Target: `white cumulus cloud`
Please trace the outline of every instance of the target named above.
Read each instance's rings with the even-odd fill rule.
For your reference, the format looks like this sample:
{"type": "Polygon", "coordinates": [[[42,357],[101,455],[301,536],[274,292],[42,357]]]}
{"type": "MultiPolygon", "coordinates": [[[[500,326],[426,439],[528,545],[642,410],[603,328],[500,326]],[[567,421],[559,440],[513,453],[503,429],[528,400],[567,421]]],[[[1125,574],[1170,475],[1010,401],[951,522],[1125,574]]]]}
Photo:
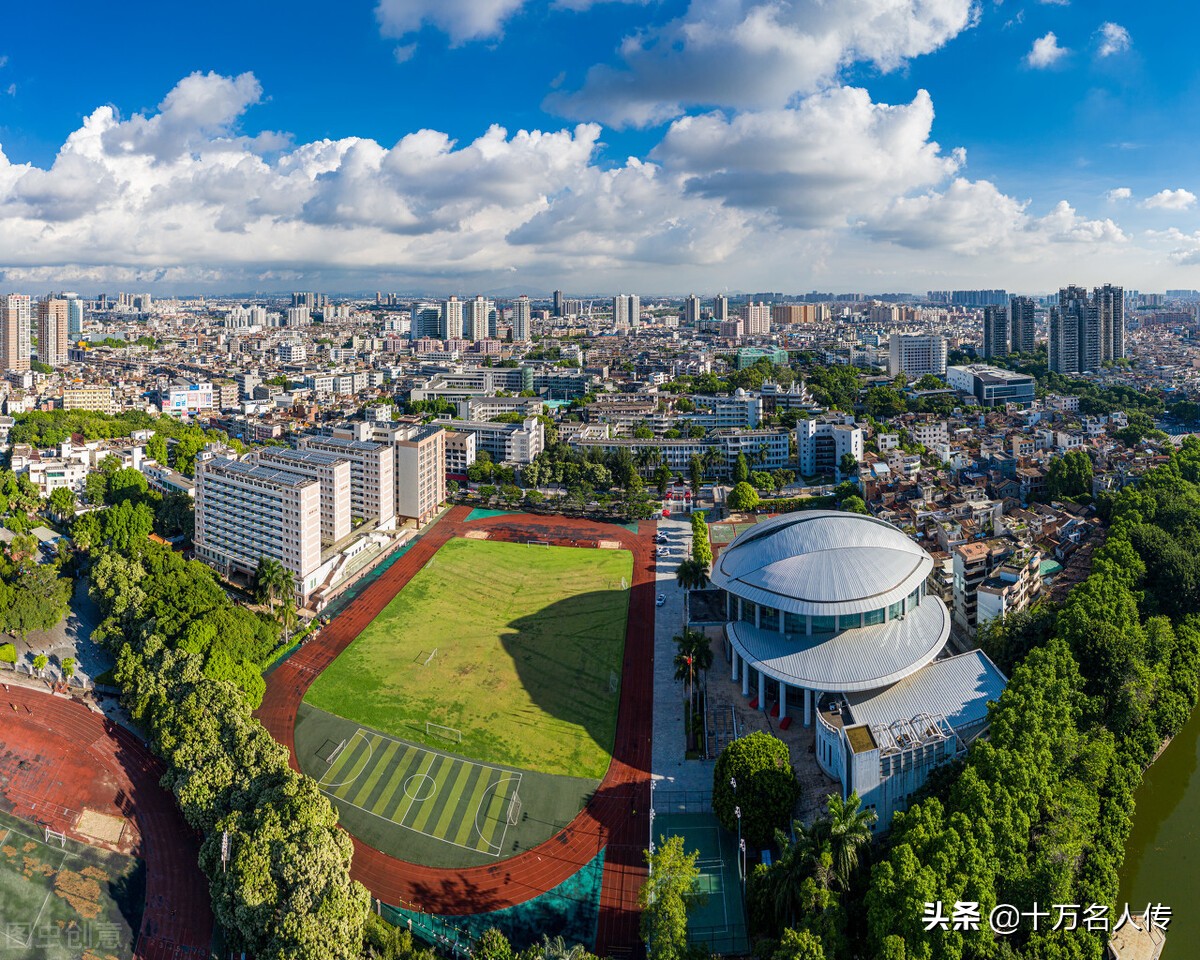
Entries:
{"type": "Polygon", "coordinates": [[[1149,197],[1143,201],[1142,206],[1149,209],[1158,209],[1174,211],[1188,210],[1196,201],[1196,195],[1188,190],[1180,188],[1181,189],[1165,189],[1149,197]]]}
{"type": "Polygon", "coordinates": [[[1107,191],[1106,198],[1111,202],[1118,202],[1128,200],[1132,198],[1132,190],[1127,187],[1120,187],[1107,191]]]}
{"type": "Polygon", "coordinates": [[[1132,41],[1128,29],[1114,22],[1105,22],[1100,29],[1100,44],[1098,50],[1098,55],[1103,58],[1124,52],[1130,49],[1132,41]]]}
{"type": "Polygon", "coordinates": [[[601,64],[592,66],[580,91],[551,93],[545,107],[570,117],[599,120],[615,126],[647,126],[674,119],[694,106],[760,110],[787,107],[796,96],[813,93],[834,83],[840,71],[852,63],[867,62],[884,71],[896,70],[910,59],[936,50],[975,23],[979,11],[974,0],[795,0],[789,3],[767,0],[693,0],[684,15],[662,26],[627,36],[620,47],[621,66],[601,64]]]}
{"type": "Polygon", "coordinates": [[[1056,34],[1052,31],[1035,40],[1030,51],[1025,58],[1025,63],[1030,67],[1036,69],[1044,69],[1052,66],[1058,62],[1069,52],[1067,48],[1059,46],[1056,34]]]}

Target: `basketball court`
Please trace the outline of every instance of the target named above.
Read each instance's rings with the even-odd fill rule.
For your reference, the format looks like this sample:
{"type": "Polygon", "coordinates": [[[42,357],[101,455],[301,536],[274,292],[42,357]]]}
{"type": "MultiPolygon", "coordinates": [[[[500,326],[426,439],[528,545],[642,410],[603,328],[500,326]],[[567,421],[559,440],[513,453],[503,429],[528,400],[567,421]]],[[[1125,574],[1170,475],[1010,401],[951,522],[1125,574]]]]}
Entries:
{"type": "MultiPolygon", "coordinates": [[[[388,822],[454,846],[495,857],[502,853],[508,828],[520,822],[522,804],[519,792],[522,773],[452,756],[359,727],[350,738],[336,743],[326,742],[321,751],[329,767],[319,781],[321,790],[337,801],[388,822]]],[[[453,740],[452,728],[440,728],[440,735],[453,740]]]]}

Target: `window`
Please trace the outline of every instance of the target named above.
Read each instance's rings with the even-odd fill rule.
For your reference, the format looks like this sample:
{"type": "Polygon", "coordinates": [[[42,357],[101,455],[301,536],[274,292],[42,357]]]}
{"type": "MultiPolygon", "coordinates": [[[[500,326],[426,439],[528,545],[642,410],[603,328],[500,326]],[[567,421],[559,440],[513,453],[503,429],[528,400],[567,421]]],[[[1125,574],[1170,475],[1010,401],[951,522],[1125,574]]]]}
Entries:
{"type": "Polygon", "coordinates": [[[779,619],[780,613],[777,609],[770,607],[762,606],[760,616],[760,625],[762,629],[778,632],[779,627],[779,619]]]}
{"type": "Polygon", "coordinates": [[[906,610],[911,611],[915,609],[919,605],[920,597],[920,589],[919,587],[911,593],[907,599],[906,610]]]}
{"type": "Polygon", "coordinates": [[[814,616],[811,618],[813,634],[825,634],[835,632],[835,624],[836,618],[833,616],[814,616]]]}
{"type": "Polygon", "coordinates": [[[884,624],[886,617],[886,613],[885,609],[881,608],[880,609],[869,611],[863,615],[863,626],[869,626],[884,624]]]}
{"type": "Polygon", "coordinates": [[[838,621],[838,630],[844,630],[857,628],[862,625],[862,615],[858,613],[853,614],[844,614],[839,616],[838,621]]]}
{"type": "Polygon", "coordinates": [[[743,598],[741,601],[741,621],[751,624],[755,623],[755,614],[756,604],[743,598]]]}
{"type": "Polygon", "coordinates": [[[805,616],[787,612],[785,615],[785,633],[795,635],[805,635],[807,632],[807,621],[805,616]]]}
{"type": "Polygon", "coordinates": [[[902,615],[903,609],[903,602],[897,602],[889,605],[888,612],[888,619],[893,620],[897,619],[902,615]]]}

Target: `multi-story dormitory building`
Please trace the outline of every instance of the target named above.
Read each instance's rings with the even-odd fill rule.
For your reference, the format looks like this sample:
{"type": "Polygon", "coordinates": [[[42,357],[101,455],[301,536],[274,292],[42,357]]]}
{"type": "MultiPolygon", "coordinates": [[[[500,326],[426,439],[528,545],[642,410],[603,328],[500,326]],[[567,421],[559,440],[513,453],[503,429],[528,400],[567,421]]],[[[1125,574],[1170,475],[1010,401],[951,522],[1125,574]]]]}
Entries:
{"type": "Polygon", "coordinates": [[[346,561],[370,546],[382,549],[391,540],[398,521],[412,520],[421,525],[434,517],[445,496],[445,433],[439,426],[386,422],[358,422],[333,428],[331,435],[307,435],[299,438],[299,448],[258,451],[244,461],[219,456],[198,464],[196,483],[196,555],[225,575],[252,575],[262,556],[274,557],[296,576],[298,597],[304,604],[315,597],[319,603],[330,588],[336,588],[346,561]],[[347,546],[347,539],[359,525],[364,534],[347,546]]]}

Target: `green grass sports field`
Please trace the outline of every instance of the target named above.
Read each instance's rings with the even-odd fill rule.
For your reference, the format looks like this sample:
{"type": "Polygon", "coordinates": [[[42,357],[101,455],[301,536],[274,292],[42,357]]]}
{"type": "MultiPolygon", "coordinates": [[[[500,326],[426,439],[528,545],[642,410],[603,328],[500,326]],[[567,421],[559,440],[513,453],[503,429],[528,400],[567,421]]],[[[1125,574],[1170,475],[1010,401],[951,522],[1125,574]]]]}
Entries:
{"type": "Polygon", "coordinates": [[[46,844],[43,828],[0,812],[0,957],[27,960],[126,960],[131,957],[144,905],[144,876],[138,860],[66,840],[62,845],[57,838],[46,844]]]}
{"type": "Polygon", "coordinates": [[[304,700],[312,706],[400,739],[424,743],[468,759],[563,776],[601,779],[609,765],[615,732],[632,561],[628,551],[539,546],[480,540],[451,539],[313,684],[304,700]]]}

